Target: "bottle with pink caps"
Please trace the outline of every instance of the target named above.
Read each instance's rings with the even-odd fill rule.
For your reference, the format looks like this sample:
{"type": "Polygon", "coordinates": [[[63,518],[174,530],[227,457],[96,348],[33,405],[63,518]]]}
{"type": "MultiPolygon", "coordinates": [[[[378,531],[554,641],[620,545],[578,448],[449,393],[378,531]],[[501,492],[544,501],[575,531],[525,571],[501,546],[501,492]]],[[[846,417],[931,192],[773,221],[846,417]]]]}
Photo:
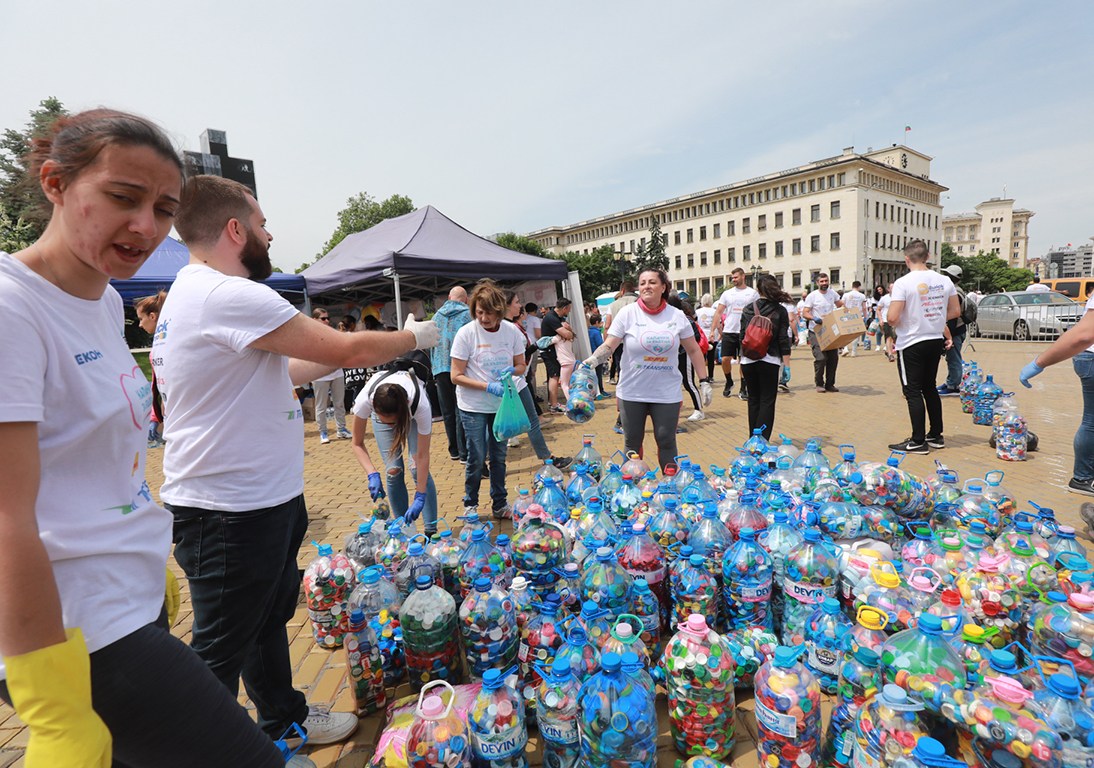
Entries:
{"type": "Polygon", "coordinates": [[[704,616],[692,613],[668,643],[660,662],[665,678],[668,696],[668,707],[672,736],[678,750],[685,755],[700,753],[715,758],[721,758],[731,754],[734,744],[735,687],[734,682],[735,667],[732,649],[723,637],[709,628],[704,616]]]}
{"type": "Polygon", "coordinates": [[[453,710],[455,692],[451,685],[444,681],[434,681],[422,687],[406,744],[406,749],[409,768],[471,768],[472,760],[471,742],[467,726],[453,710]],[[446,689],[448,696],[447,705],[440,695],[429,695],[430,690],[438,686],[446,689]]]}

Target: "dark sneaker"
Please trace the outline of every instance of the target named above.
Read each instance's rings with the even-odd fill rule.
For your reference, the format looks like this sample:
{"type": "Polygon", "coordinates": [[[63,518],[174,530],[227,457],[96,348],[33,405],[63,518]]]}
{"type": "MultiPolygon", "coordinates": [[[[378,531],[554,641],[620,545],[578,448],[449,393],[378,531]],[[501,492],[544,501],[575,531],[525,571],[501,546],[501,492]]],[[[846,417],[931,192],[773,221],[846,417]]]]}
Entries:
{"type": "Polygon", "coordinates": [[[784,383],[778,385],[778,391],[785,393],[789,393],[790,389],[788,385],[784,383]]]}
{"type": "Polygon", "coordinates": [[[747,391],[742,390],[739,394],[739,398],[742,400],[747,401],[748,399],[748,395],[747,391]]]}
{"type": "Polygon", "coordinates": [[[676,434],[680,434],[685,433],[688,431],[686,427],[682,425],[678,425],[676,429],[676,434]]]}
{"type": "Polygon", "coordinates": [[[1094,496],[1094,480],[1081,480],[1073,477],[1068,484],[1068,490],[1077,493],[1094,496]]]}
{"type": "Polygon", "coordinates": [[[944,385],[937,389],[938,394],[940,397],[944,397],[961,396],[959,391],[950,389],[948,386],[944,385]]]}
{"type": "Polygon", "coordinates": [[[827,386],[829,387],[825,387],[825,391],[831,393],[838,393],[840,390],[834,386],[827,386]]]}
{"type": "Polygon", "coordinates": [[[732,393],[732,383],[727,383],[723,391],[723,397],[727,398],[731,397],[732,393]]]}
{"type": "Polygon", "coordinates": [[[619,434],[624,434],[624,432],[621,426],[622,425],[617,424],[613,427],[613,431],[619,434]]]}
{"type": "Polygon", "coordinates": [[[933,449],[943,449],[945,446],[944,436],[933,436],[929,434],[924,438],[928,446],[933,449]]]}
{"type": "Polygon", "coordinates": [[[917,454],[929,454],[929,448],[926,442],[914,443],[910,437],[904,441],[894,444],[888,446],[890,450],[917,454]]]}
{"type": "Polygon", "coordinates": [[[557,469],[562,470],[569,466],[572,462],[572,457],[564,457],[552,456],[553,464],[557,469]]]}

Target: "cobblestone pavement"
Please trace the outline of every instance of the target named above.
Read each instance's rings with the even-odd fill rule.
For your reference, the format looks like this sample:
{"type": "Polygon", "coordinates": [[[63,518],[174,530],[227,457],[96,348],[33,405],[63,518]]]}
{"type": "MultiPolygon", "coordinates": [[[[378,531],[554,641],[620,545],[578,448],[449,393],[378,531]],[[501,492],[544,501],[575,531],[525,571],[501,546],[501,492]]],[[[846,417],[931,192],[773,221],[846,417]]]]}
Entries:
{"type": "MultiPolygon", "coordinates": [[[[926,456],[908,455],[903,468],[921,477],[932,473],[935,458],[958,470],[962,480],[996,470],[1007,473],[1002,484],[1024,503],[1028,499],[1056,510],[1058,518],[1083,530],[1077,511],[1083,499],[1064,490],[1071,475],[1073,434],[1083,414],[1079,383],[1067,362],[1046,370],[1028,391],[1017,382],[1018,370],[1047,344],[978,341],[966,358],[976,360],[1007,391],[1017,390],[1021,411],[1040,440],[1040,450],[1023,463],[1000,462],[986,443],[991,428],[973,425],[956,398],[944,398],[946,448],[926,456]]],[[[841,358],[836,381],[839,393],[818,394],[813,387],[811,355],[799,346],[792,355],[790,393],[778,396],[775,433],[785,433],[801,448],[809,437],[820,437],[830,459],[836,458],[835,445],[854,444],[859,460],[880,460],[888,455],[887,445],[911,434],[895,366],[875,351],[860,352],[857,358],[841,358]]],[[[314,422],[305,427],[306,496],[311,524],[306,540],[339,546],[368,509],[366,477],[353,457],[349,441],[337,440],[321,446],[314,422]]],[[[353,710],[342,652],[323,651],[314,644],[302,602],[288,628],[295,683],[312,703],[342,711],[353,710]]],[[[705,466],[714,463],[725,466],[748,436],[746,402],[721,396],[725,377],[716,371],[715,399],[703,422],[685,422],[688,432],[678,436],[678,449],[705,466]]],[[[592,422],[579,426],[558,415],[543,430],[549,446],[557,455],[574,455],[583,433],[596,434],[595,446],[604,456],[622,447],[622,437],[612,432],[616,409],[611,401],[602,402],[592,422]]],[[[365,719],[348,742],[307,750],[319,768],[359,768],[367,764],[382,726],[380,716],[365,719]]],[[[437,423],[431,459],[443,517],[451,520],[462,511],[463,466],[448,458],[442,425],[437,423]]],[[[28,732],[12,709],[0,705],[0,768],[22,765],[28,732]]],[[[743,767],[756,765],[756,728],[750,695],[738,698],[737,745],[730,762],[743,767]]],[[[517,487],[527,487],[539,463],[524,437],[519,447],[509,450],[508,483],[511,501],[517,487]]],[[[659,699],[660,767],[671,766],[679,756],[671,746],[663,696],[659,699]]],[[[185,577],[172,559],[170,563],[182,583],[183,603],[173,633],[188,641],[192,619],[185,577]]],[[[162,480],[160,450],[149,456],[148,482],[157,493],[162,480]]],[[[306,542],[298,557],[302,569],[315,554],[315,547],[306,542]]],[[[411,693],[408,684],[395,691],[395,699],[411,693]]],[[[239,701],[255,713],[241,686],[239,701]]],[[[528,757],[535,766],[541,762],[539,749],[528,757]]],[[[497,532],[510,532],[508,521],[497,532]]],[[[687,403],[681,416],[692,413],[687,403]]]]}

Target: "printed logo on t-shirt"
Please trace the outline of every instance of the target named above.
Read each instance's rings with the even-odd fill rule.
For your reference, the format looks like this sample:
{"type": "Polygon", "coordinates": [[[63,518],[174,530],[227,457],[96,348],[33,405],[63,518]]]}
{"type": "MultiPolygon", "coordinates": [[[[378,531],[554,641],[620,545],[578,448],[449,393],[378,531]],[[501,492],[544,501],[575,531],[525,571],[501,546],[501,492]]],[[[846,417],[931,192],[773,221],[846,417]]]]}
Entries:
{"type": "Polygon", "coordinates": [[[655,355],[662,355],[672,348],[674,337],[671,333],[664,331],[642,331],[638,337],[643,348],[655,355]]]}
{"type": "Polygon", "coordinates": [[[290,421],[297,419],[303,418],[301,409],[299,406],[299,400],[295,390],[292,390],[292,399],[298,402],[298,407],[292,410],[283,411],[287,416],[287,420],[290,421]]]}
{"type": "Polygon", "coordinates": [[[169,320],[165,320],[157,324],[153,337],[153,341],[159,340],[163,340],[166,338],[167,328],[170,321],[169,320]]]}
{"type": "Polygon", "coordinates": [[[134,426],[142,431],[148,423],[149,415],[152,405],[152,390],[150,382],[146,380],[139,367],[134,365],[131,373],[121,374],[120,379],[120,385],[128,401],[134,426]]]}
{"type": "Polygon", "coordinates": [[[917,292],[922,296],[926,296],[930,289],[926,283],[921,283],[917,285],[917,292]]]}
{"type": "Polygon", "coordinates": [[[494,351],[487,347],[475,353],[477,365],[484,371],[490,375],[496,377],[497,373],[509,366],[512,365],[512,355],[506,350],[500,350],[494,351]]]}
{"type": "Polygon", "coordinates": [[[78,365],[81,365],[102,359],[103,356],[100,350],[90,350],[86,352],[79,353],[74,356],[78,365]]]}

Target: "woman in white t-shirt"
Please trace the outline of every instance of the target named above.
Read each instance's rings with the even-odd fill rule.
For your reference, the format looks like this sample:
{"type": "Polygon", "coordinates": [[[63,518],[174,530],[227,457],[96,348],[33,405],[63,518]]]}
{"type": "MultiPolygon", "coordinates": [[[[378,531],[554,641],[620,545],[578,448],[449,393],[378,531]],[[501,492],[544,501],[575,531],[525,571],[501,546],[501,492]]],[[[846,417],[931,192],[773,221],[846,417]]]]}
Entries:
{"type": "Polygon", "coordinates": [[[31,169],[52,208],[50,221],[39,241],[13,255],[0,254],[0,359],[14,362],[0,379],[0,607],[0,694],[29,726],[28,765],[75,766],[122,764],[133,766],[185,765],[270,767],[285,765],[279,751],[200,658],[168,631],[178,605],[178,585],[165,569],[171,545],[172,516],[156,503],[144,478],[151,388],[125,344],[123,302],[108,281],[131,278],[169,233],[182,193],[182,164],[169,138],[150,121],[114,110],[98,109],[57,120],[31,150],[31,169]]]}
{"type": "Polygon", "coordinates": [[[490,490],[493,516],[498,519],[512,514],[507,502],[506,477],[506,441],[495,440],[492,425],[504,391],[501,382],[504,376],[513,376],[513,382],[519,389],[524,385],[525,357],[525,336],[512,324],[504,321],[506,306],[504,293],[492,280],[484,279],[475,288],[469,300],[469,307],[474,320],[460,328],[453,341],[451,352],[451,380],[456,386],[457,404],[465,432],[468,452],[464,496],[465,514],[478,509],[479,492],[485,460],[489,455],[490,467],[490,490]]]}
{"type": "Polygon", "coordinates": [[[701,306],[696,311],[696,322],[708,339],[708,350],[706,356],[708,378],[713,378],[717,352],[717,334],[713,326],[715,311],[713,307],[713,297],[708,293],[701,297],[701,306]]]}
{"type": "MultiPolygon", "coordinates": [[[[690,322],[681,310],[668,305],[664,297],[671,285],[664,270],[644,270],[639,277],[639,300],[622,308],[609,329],[607,339],[584,363],[592,367],[606,362],[619,345],[624,344],[619,381],[616,393],[625,440],[625,452],[641,454],[647,417],[652,419],[660,466],[662,470],[677,456],[676,431],[682,399],[681,376],[678,364],[678,350],[682,345],[697,370],[703,370],[704,360],[690,322]]],[[[700,386],[703,407],[709,406],[712,398],[711,377],[701,379],[700,386]]]]}
{"type": "Polygon", "coordinates": [[[369,493],[374,501],[384,496],[384,485],[363,441],[370,418],[386,472],[386,486],[394,514],[404,516],[404,523],[411,524],[424,512],[423,526],[426,535],[431,537],[437,528],[437,491],[428,466],[432,425],[432,412],[426,388],[410,371],[385,371],[373,377],[363,389],[353,404],[352,443],[355,456],[368,476],[369,493]],[[404,444],[411,454],[411,473],[415,483],[414,500],[409,502],[403,457],[404,444]]]}

